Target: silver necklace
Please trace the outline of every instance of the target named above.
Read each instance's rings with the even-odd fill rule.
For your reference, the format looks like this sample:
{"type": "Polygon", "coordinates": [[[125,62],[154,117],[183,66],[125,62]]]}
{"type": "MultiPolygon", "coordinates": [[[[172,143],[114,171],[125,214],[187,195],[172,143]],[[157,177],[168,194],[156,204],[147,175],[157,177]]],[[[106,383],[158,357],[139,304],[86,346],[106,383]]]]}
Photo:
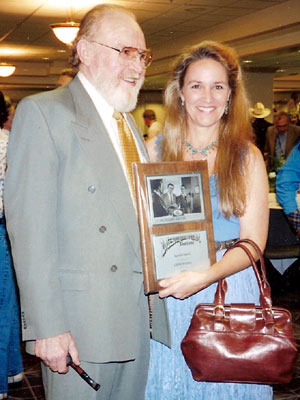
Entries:
{"type": "Polygon", "coordinates": [[[200,154],[203,156],[205,156],[207,152],[217,146],[218,140],[216,140],[212,142],[207,146],[201,149],[197,149],[191,144],[187,141],[186,142],[186,146],[192,153],[192,155],[199,154],[200,154]]]}

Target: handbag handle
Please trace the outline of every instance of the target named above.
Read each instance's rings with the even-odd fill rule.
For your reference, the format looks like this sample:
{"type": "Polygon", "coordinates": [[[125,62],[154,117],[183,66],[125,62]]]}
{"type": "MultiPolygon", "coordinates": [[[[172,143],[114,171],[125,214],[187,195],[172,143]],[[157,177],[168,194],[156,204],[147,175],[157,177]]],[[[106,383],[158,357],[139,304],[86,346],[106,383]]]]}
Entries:
{"type": "MultiPolygon", "coordinates": [[[[254,270],[255,276],[256,276],[260,292],[260,304],[263,310],[263,314],[267,325],[273,325],[274,323],[272,308],[271,293],[270,287],[266,277],[266,272],[264,260],[262,253],[258,245],[253,241],[249,239],[240,239],[231,246],[228,249],[225,254],[229,251],[233,249],[238,247],[244,250],[247,255],[254,270]],[[260,264],[260,269],[258,266],[252,254],[249,249],[245,245],[245,243],[250,244],[255,250],[259,258],[260,264]]],[[[227,289],[227,283],[225,278],[219,280],[216,291],[214,301],[214,305],[220,310],[224,309],[225,300],[225,296],[227,289]]]]}

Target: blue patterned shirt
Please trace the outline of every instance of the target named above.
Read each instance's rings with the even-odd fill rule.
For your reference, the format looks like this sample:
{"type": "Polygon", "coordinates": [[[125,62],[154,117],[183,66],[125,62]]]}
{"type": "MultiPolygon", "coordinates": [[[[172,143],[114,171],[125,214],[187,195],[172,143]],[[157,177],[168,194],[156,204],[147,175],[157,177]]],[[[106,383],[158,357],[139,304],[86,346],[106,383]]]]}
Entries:
{"type": "Polygon", "coordinates": [[[292,224],[296,231],[300,230],[300,213],[299,206],[297,202],[297,193],[299,189],[300,179],[300,142],[298,142],[290,154],[287,160],[283,166],[279,171],[276,180],[276,189],[277,199],[280,204],[283,208],[288,217],[291,224],[292,224]]]}

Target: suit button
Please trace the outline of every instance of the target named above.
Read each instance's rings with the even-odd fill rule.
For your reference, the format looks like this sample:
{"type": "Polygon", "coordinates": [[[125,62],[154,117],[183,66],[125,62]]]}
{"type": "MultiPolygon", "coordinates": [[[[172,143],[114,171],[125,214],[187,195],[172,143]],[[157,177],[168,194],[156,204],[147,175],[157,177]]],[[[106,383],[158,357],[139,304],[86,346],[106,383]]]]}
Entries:
{"type": "Polygon", "coordinates": [[[101,233],[105,233],[107,229],[106,226],[101,226],[99,229],[99,230],[101,233]]]}
{"type": "Polygon", "coordinates": [[[118,268],[116,265],[112,265],[110,269],[111,269],[112,272],[116,272],[118,268]]]}
{"type": "Polygon", "coordinates": [[[88,190],[90,193],[95,193],[96,189],[95,186],[90,186],[89,185],[88,190]]]}

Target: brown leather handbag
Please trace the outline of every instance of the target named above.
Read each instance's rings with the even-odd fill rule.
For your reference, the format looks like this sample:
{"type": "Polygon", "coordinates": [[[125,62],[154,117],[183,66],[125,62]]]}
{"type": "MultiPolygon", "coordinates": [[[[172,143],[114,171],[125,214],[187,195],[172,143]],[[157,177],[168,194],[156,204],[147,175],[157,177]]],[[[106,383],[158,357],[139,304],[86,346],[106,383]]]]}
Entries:
{"type": "Polygon", "coordinates": [[[181,344],[181,348],[187,364],[191,370],[194,379],[198,381],[204,381],[271,384],[289,382],[292,378],[292,374],[297,355],[297,346],[293,337],[292,322],[290,312],[284,308],[272,307],[270,292],[270,287],[267,281],[263,257],[261,251],[255,243],[248,239],[238,240],[228,251],[237,247],[242,248],[248,256],[254,269],[260,291],[260,306],[253,304],[224,304],[227,285],[225,279],[219,280],[215,295],[214,304],[199,304],[195,309],[190,326],[181,344]],[[251,253],[245,243],[252,245],[258,253],[261,267],[260,271],[251,253]]]}

